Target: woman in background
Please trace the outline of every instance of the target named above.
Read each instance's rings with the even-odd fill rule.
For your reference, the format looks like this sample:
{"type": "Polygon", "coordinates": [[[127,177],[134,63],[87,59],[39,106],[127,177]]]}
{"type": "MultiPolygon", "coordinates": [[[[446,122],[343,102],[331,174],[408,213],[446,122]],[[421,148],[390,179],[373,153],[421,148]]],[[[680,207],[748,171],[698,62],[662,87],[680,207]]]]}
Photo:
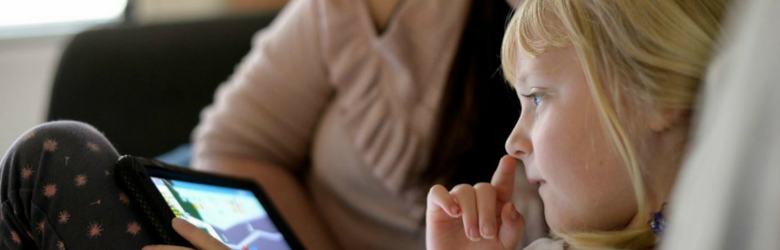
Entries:
{"type": "MultiPolygon", "coordinates": [[[[512,6],[501,0],[475,1],[330,0],[322,1],[292,1],[274,23],[256,37],[253,50],[230,81],[219,89],[214,104],[203,113],[203,119],[195,134],[195,168],[254,178],[266,188],[294,229],[307,241],[308,236],[330,232],[345,249],[423,249],[425,194],[433,184],[473,183],[489,180],[497,159],[503,154],[502,144],[518,114],[518,105],[498,72],[500,47],[504,26],[512,6]]],[[[534,229],[537,238],[543,231],[534,229]]]]}

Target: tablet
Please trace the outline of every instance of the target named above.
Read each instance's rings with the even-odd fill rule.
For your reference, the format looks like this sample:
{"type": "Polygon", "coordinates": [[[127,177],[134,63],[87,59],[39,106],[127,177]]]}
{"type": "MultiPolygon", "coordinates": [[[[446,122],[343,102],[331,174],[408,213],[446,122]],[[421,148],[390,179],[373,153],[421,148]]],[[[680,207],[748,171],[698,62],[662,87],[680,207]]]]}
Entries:
{"type": "Polygon", "coordinates": [[[128,196],[137,204],[140,211],[152,227],[162,235],[169,238],[162,237],[163,244],[185,245],[175,232],[171,232],[170,221],[174,216],[184,219],[222,242],[231,249],[244,250],[295,250],[304,249],[260,187],[248,180],[203,173],[179,167],[164,164],[153,160],[130,156],[122,156],[115,169],[121,185],[128,191],[128,196]]]}

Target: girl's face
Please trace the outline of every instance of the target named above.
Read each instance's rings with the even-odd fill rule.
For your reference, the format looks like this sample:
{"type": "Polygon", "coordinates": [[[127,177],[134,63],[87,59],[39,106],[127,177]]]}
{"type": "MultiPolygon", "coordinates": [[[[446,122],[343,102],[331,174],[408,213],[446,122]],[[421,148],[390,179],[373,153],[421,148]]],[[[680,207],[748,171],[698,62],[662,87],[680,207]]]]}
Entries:
{"type": "Polygon", "coordinates": [[[518,54],[518,77],[515,88],[521,100],[522,113],[506,144],[507,153],[523,162],[529,182],[537,185],[545,206],[546,221],[553,230],[561,232],[588,230],[615,230],[624,228],[632,221],[637,211],[635,197],[627,171],[602,126],[595,102],[591,95],[584,72],[574,49],[570,47],[549,50],[534,58],[518,54]]]}

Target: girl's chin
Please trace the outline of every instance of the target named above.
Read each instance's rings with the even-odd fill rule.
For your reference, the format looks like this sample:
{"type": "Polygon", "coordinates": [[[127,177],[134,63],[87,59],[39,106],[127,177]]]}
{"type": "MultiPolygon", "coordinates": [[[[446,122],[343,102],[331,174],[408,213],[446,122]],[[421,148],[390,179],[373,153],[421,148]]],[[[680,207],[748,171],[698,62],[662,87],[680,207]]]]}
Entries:
{"type": "Polygon", "coordinates": [[[561,204],[560,199],[556,199],[556,198],[551,191],[549,184],[545,184],[540,186],[538,191],[541,199],[543,203],[544,207],[545,220],[548,225],[552,231],[560,233],[567,231],[566,227],[561,219],[566,216],[561,215],[566,212],[555,207],[559,204],[561,204]]]}

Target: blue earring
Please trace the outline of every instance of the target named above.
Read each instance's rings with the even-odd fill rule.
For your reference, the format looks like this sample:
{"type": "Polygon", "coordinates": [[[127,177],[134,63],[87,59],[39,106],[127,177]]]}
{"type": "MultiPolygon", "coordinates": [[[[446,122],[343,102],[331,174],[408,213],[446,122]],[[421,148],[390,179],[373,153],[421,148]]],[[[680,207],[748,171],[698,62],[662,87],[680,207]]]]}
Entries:
{"type": "Polygon", "coordinates": [[[659,237],[661,237],[666,226],[666,224],[665,220],[663,216],[663,212],[666,205],[666,203],[665,202],[662,206],[661,210],[656,212],[652,213],[652,218],[650,222],[649,223],[650,226],[652,231],[659,237]]]}

